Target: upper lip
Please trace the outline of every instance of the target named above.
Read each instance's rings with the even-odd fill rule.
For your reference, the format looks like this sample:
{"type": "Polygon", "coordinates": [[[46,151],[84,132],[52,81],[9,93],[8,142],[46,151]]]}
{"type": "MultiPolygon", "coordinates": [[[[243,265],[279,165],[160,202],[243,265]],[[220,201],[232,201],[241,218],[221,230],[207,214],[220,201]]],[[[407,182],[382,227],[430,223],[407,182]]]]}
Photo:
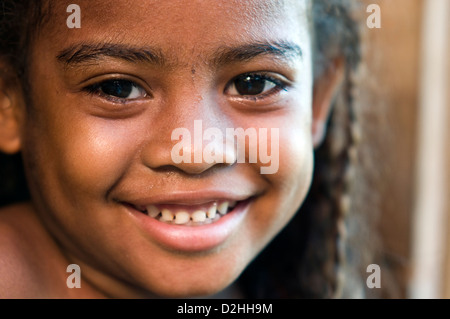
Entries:
{"type": "Polygon", "coordinates": [[[183,205],[189,206],[192,205],[200,205],[218,201],[245,201],[256,194],[238,194],[228,191],[195,190],[195,191],[172,192],[163,194],[163,193],[153,195],[146,197],[122,201],[138,206],[145,206],[162,204],[183,205]]]}

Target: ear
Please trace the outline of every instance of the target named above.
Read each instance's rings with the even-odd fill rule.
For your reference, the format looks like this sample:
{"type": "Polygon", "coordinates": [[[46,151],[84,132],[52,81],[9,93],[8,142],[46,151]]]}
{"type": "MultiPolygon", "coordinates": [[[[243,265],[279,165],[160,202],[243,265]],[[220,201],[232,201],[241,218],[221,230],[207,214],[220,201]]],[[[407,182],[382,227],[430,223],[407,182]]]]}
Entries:
{"type": "MultiPolygon", "coordinates": [[[[19,107],[18,103],[19,101],[18,88],[11,84],[7,85],[7,83],[12,83],[11,79],[6,77],[5,73],[2,73],[0,69],[0,151],[9,154],[17,153],[20,150],[21,144],[19,125],[19,107]]],[[[3,66],[0,63],[0,68],[3,66]]]]}
{"type": "Polygon", "coordinates": [[[313,144],[316,149],[322,142],[326,133],[326,124],[331,110],[331,106],[338,90],[344,79],[345,69],[345,61],[343,57],[335,58],[321,75],[315,80],[313,92],[313,109],[312,132],[313,144]]]}

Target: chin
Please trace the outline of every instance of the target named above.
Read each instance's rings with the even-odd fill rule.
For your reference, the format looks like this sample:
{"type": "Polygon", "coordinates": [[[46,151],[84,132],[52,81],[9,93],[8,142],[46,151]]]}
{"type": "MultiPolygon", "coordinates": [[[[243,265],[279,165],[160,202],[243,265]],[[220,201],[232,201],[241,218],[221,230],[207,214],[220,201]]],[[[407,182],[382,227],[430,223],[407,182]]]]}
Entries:
{"type": "MultiPolygon", "coordinates": [[[[161,280],[158,285],[153,285],[152,292],[163,298],[187,298],[210,297],[220,293],[231,285],[241,273],[240,271],[231,271],[227,274],[224,273],[224,269],[217,268],[205,274],[205,272],[190,276],[187,274],[182,274],[181,276],[173,277],[169,280],[161,280]]],[[[187,273],[192,273],[192,269],[187,273]]],[[[162,275],[160,278],[164,278],[162,275]]]]}
{"type": "Polygon", "coordinates": [[[192,284],[184,283],[179,286],[175,287],[173,286],[165,287],[159,290],[157,294],[163,298],[190,298],[209,297],[217,294],[221,292],[228,287],[230,283],[226,284],[219,284],[212,282],[202,284],[204,283],[194,283],[192,284]]]}

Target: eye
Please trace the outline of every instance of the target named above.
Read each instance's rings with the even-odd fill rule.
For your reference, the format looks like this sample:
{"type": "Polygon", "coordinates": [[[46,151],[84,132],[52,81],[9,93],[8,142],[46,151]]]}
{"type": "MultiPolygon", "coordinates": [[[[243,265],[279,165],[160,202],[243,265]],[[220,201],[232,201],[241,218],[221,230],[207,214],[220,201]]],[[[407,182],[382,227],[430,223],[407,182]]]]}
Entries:
{"type": "Polygon", "coordinates": [[[115,79],[113,80],[107,80],[87,87],[86,89],[89,93],[98,94],[114,100],[130,100],[142,98],[148,96],[144,89],[137,84],[133,82],[128,80],[115,79]]]}
{"type": "Polygon", "coordinates": [[[226,89],[226,93],[232,96],[252,96],[252,97],[269,95],[272,93],[276,93],[282,90],[286,90],[287,85],[282,81],[272,76],[265,74],[249,73],[240,75],[233,79],[226,89]]]}

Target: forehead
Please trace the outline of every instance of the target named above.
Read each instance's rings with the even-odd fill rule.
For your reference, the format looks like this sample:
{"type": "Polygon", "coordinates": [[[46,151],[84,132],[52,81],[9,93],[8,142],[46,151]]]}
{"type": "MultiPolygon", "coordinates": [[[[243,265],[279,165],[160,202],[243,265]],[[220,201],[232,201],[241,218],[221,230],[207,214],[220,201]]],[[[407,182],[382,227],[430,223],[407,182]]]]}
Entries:
{"type": "Polygon", "coordinates": [[[308,0],[188,0],[159,0],[141,1],[115,0],[114,2],[102,0],[81,0],[77,2],[81,10],[81,29],[68,29],[66,22],[71,13],[66,10],[73,1],[59,1],[52,5],[51,18],[39,36],[39,41],[44,42],[58,50],[78,42],[102,42],[125,43],[131,45],[140,45],[145,44],[168,49],[172,52],[190,52],[195,55],[199,51],[220,46],[262,40],[282,40],[294,42],[303,42],[308,39],[308,0]]]}

